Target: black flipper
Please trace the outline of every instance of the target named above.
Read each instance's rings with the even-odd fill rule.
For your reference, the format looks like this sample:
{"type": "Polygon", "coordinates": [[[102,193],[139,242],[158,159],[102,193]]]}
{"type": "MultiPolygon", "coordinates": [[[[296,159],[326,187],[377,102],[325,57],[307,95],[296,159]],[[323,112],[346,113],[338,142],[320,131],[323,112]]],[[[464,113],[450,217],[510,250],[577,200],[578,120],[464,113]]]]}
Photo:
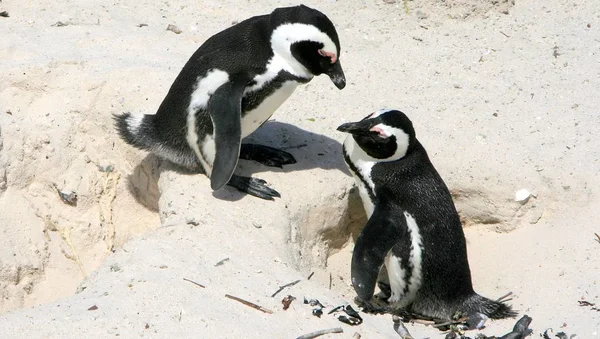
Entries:
{"type": "Polygon", "coordinates": [[[216,152],[211,175],[211,189],[218,190],[227,184],[231,178],[236,168],[240,152],[241,138],[241,104],[243,92],[248,82],[243,76],[229,81],[218,88],[211,97],[208,104],[208,110],[214,126],[214,135],[216,152]]]}
{"type": "Polygon", "coordinates": [[[281,168],[283,165],[294,164],[296,161],[292,154],[276,148],[262,145],[245,143],[241,145],[240,155],[239,158],[246,160],[252,160],[260,163],[266,166],[273,167],[277,167],[281,168]]]}
{"type": "Polygon", "coordinates": [[[245,177],[240,176],[233,174],[227,184],[228,185],[236,188],[240,191],[263,199],[268,200],[274,200],[274,197],[280,197],[280,194],[276,191],[266,186],[266,181],[257,178],[245,177]]]}
{"type": "Polygon", "coordinates": [[[383,264],[386,256],[391,249],[407,231],[406,219],[402,218],[399,220],[393,220],[388,217],[388,213],[376,208],[366,225],[358,237],[353,252],[351,267],[351,278],[353,286],[360,299],[367,301],[372,299],[380,268],[383,264]]]}

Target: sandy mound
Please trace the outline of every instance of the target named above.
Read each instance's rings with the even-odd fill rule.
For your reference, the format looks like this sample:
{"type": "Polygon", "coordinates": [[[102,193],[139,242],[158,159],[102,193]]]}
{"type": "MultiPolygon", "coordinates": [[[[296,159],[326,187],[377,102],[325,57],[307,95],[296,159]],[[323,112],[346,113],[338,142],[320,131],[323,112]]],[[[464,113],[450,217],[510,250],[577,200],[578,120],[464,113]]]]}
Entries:
{"type": "MultiPolygon", "coordinates": [[[[340,92],[323,76],[300,88],[252,139],[289,150],[299,163],[276,171],[243,161],[239,170],[267,180],[283,195],[275,202],[262,201],[228,189],[212,194],[206,177],[185,173],[154,157],[130,148],[117,138],[111,119],[113,112],[153,113],[184,63],[202,41],[232,22],[271,11],[275,4],[267,1],[172,2],[154,3],[120,2],[108,5],[83,1],[20,3],[5,0],[0,5],[10,16],[0,18],[4,49],[0,49],[0,200],[0,313],[4,337],[132,336],[137,335],[180,337],[201,333],[203,337],[293,337],[322,328],[343,326],[345,338],[357,332],[366,337],[395,337],[390,316],[367,316],[361,326],[349,327],[330,316],[314,317],[301,298],[317,298],[329,308],[353,300],[347,268],[354,240],[366,218],[340,154],[343,135],[334,130],[340,123],[358,119],[381,107],[398,108],[411,116],[421,142],[451,189],[466,229],[472,273],[477,291],[492,298],[514,291],[514,308],[533,317],[535,335],[549,326],[585,338],[598,334],[600,314],[577,301],[600,302],[597,225],[594,221],[598,204],[598,107],[597,36],[598,4],[590,1],[432,1],[306,2],[328,14],[338,28],[348,86],[340,92]],[[269,315],[223,297],[228,293],[275,311],[269,315]],[[515,191],[524,188],[535,194],[524,205],[514,201],[515,191]],[[286,312],[281,309],[281,298],[289,294],[298,298],[286,312]],[[67,204],[58,193],[76,192],[76,203],[67,204]],[[271,298],[279,286],[298,279],[302,281],[271,298]],[[181,35],[165,29],[170,23],[180,27],[181,35]],[[205,285],[202,289],[183,278],[205,285]]],[[[514,321],[489,322],[486,335],[506,333],[514,321]]],[[[438,336],[439,332],[420,325],[406,325],[415,337],[438,336]]]]}

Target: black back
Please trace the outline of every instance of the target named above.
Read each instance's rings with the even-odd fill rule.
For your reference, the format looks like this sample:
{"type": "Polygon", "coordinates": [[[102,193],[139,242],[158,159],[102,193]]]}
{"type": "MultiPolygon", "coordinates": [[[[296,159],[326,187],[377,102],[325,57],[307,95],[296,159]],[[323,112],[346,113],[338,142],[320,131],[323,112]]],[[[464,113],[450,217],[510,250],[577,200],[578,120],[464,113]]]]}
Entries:
{"type": "MultiPolygon", "coordinates": [[[[216,68],[223,70],[230,74],[230,81],[238,77],[251,80],[255,75],[265,73],[268,60],[273,56],[270,39],[274,29],[283,23],[299,23],[312,24],[330,36],[336,45],[339,53],[340,49],[337,33],[331,21],[322,13],[314,9],[302,5],[298,6],[275,9],[271,14],[252,17],[228,28],[212,36],[203,43],[190,58],[184,66],[170,88],[168,93],[157,111],[155,125],[161,127],[156,130],[158,139],[174,146],[187,147],[186,134],[186,126],[187,110],[194,87],[199,77],[205,76],[209,70],[216,68]]],[[[242,101],[242,114],[258,106],[264,97],[277,89],[284,81],[293,80],[304,82],[309,81],[294,76],[288,73],[284,74],[280,73],[280,77],[258,92],[245,96],[242,101]]],[[[206,126],[207,130],[202,132],[212,133],[212,125],[209,114],[198,116],[197,126],[206,126]]]]}
{"type": "MultiPolygon", "coordinates": [[[[404,158],[391,162],[379,162],[372,167],[371,177],[375,186],[376,200],[375,204],[390,205],[399,207],[413,216],[419,228],[424,249],[422,253],[422,286],[419,293],[433,295],[445,300],[468,296],[473,293],[465,239],[463,229],[448,188],[430,161],[426,151],[415,137],[404,158]]],[[[410,241],[403,239],[392,250],[396,256],[403,258],[402,264],[406,265],[405,259],[410,252],[410,241]]],[[[397,218],[405,218],[401,213],[395,213],[397,218]]]]}

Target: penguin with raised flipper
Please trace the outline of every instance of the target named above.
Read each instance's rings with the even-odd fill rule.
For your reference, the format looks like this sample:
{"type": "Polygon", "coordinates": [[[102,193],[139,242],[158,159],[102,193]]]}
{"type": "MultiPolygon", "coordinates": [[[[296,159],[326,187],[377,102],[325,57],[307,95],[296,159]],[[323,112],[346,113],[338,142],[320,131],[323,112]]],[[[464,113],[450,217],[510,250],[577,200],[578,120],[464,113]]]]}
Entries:
{"type": "Polygon", "coordinates": [[[278,192],[266,186],[266,182],[260,179],[235,175],[238,159],[253,160],[268,166],[279,167],[297,162],[288,152],[262,145],[242,144],[242,140],[268,120],[274,112],[292,93],[299,84],[307,83],[315,76],[326,74],[339,89],[344,89],[346,82],[340,62],[340,43],[334,26],[327,16],[315,9],[301,5],[276,9],[270,14],[250,18],[220,32],[208,39],[190,58],[173,83],[155,115],[134,116],[129,113],[115,116],[117,131],[126,142],[138,148],[150,151],[160,157],[192,170],[201,169],[210,177],[212,190],[218,190],[227,184],[243,192],[265,199],[272,199],[280,196],[278,192]]]}
{"type": "Polygon", "coordinates": [[[343,153],[347,164],[355,178],[369,220],[356,241],[351,262],[351,281],[361,304],[368,310],[384,311],[405,310],[417,315],[438,319],[451,319],[458,311],[466,315],[480,313],[492,319],[513,317],[517,314],[505,303],[488,299],[474,292],[467,255],[466,241],[460,221],[448,188],[430,161],[424,148],[416,138],[412,123],[406,115],[397,110],[380,110],[357,122],[344,124],[338,127],[339,131],[350,133],[343,144],[343,153]],[[383,264],[388,273],[389,289],[383,304],[372,297],[383,264]]]}

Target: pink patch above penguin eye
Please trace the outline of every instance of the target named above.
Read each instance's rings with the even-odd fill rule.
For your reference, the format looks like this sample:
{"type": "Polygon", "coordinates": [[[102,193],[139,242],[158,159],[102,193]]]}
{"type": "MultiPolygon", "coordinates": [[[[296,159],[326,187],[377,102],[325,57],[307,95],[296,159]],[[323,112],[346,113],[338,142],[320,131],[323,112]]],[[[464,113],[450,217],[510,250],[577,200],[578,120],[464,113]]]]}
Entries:
{"type": "Polygon", "coordinates": [[[381,128],[377,127],[373,127],[369,130],[375,132],[377,132],[378,133],[380,137],[384,138],[384,139],[389,137],[381,128]]]}
{"type": "Polygon", "coordinates": [[[335,54],[330,52],[327,52],[323,50],[318,50],[318,54],[322,56],[327,57],[331,60],[330,61],[332,64],[336,62],[337,60],[337,58],[335,54]]]}

